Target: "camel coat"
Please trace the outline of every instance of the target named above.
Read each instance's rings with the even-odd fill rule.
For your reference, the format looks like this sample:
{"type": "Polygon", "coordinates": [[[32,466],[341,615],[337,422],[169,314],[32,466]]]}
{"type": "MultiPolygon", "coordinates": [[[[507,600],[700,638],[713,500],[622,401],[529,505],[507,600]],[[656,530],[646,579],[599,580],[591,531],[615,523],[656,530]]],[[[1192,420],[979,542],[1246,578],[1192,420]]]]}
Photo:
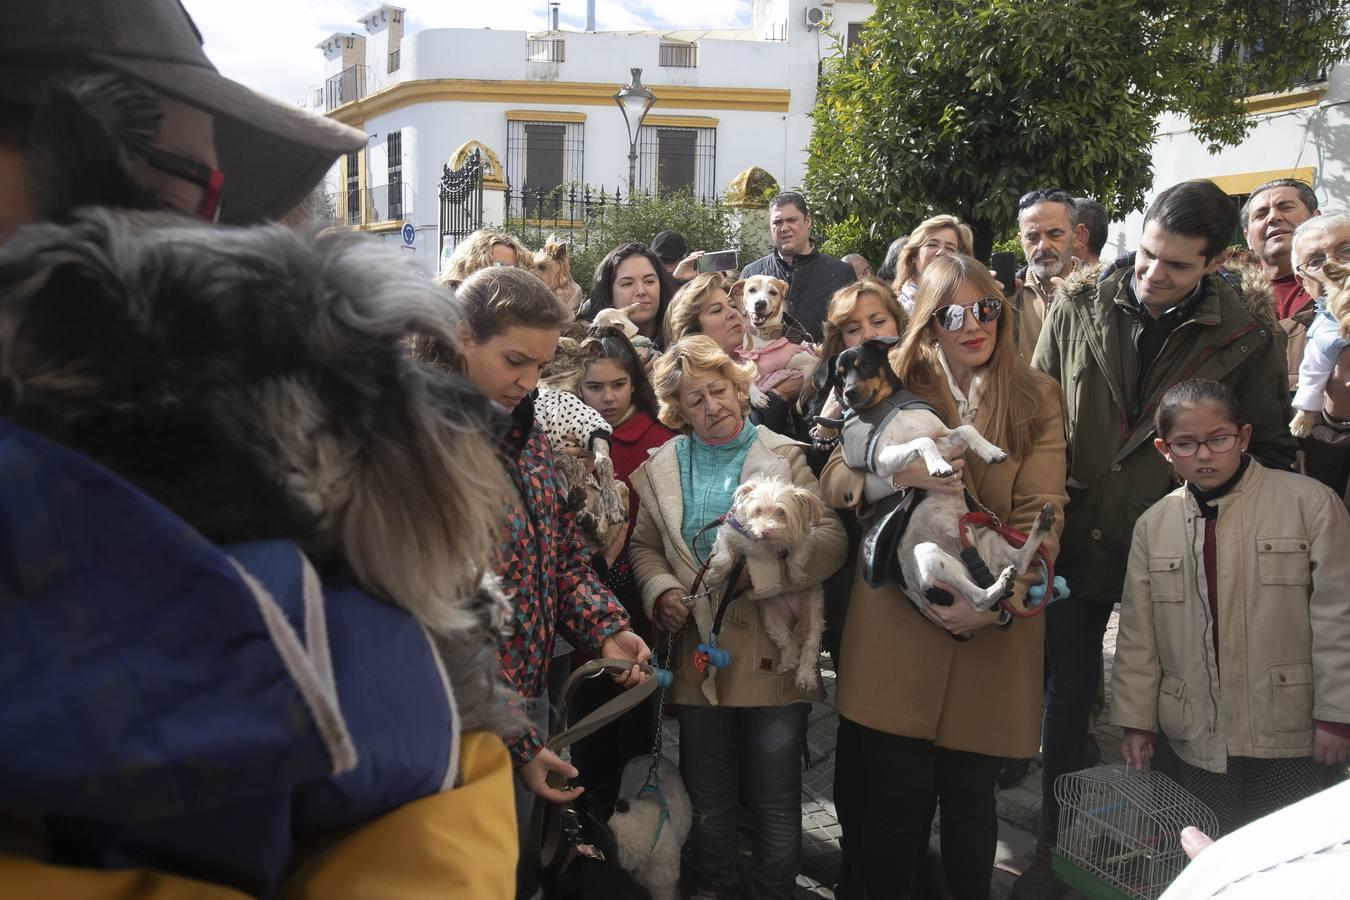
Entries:
{"type": "MultiPolygon", "coordinates": [[[[840,715],[869,728],[898,736],[932,740],[940,747],[997,756],[1030,758],[1038,749],[1042,692],[1044,633],[1044,616],[1014,620],[1005,628],[991,626],[978,630],[970,641],[959,642],[926,619],[896,585],[870,589],[859,573],[855,577],[843,638],[835,702],[840,715]]],[[[1045,411],[1033,446],[1026,454],[992,466],[968,452],[965,485],[1008,526],[1027,533],[1043,504],[1050,503],[1056,515],[1053,532],[1044,545],[1052,560],[1057,555],[1065,502],[1065,442],[1058,386],[1047,379],[1043,384],[1040,408],[1045,411]]],[[[847,467],[838,448],[822,471],[821,486],[824,502],[837,508],[859,508],[863,484],[862,474],[847,467]]],[[[1015,598],[1020,602],[1029,583],[1039,577],[1038,567],[1019,581],[1015,598]]],[[[984,434],[988,432],[987,407],[978,408],[973,425],[984,434]]]]}
{"type": "MultiPolygon", "coordinates": [[[[822,582],[844,564],[848,538],[837,515],[828,507],[821,522],[812,531],[806,584],[788,584],[786,566],[781,560],[746,560],[751,588],[729,604],[718,645],[731,652],[731,664],[721,671],[712,666],[700,674],[691,663],[697,644],[706,638],[713,621],[717,599],[701,597],[674,644],[669,665],[675,677],[672,700],[679,705],[778,706],[797,701],[820,701],[826,696],[821,686],[805,692],[794,684],[795,670],[780,674],[777,670],[781,653],[764,629],[757,601],[822,582]]],[[[654,601],[668,589],[690,590],[699,568],[681,533],[683,502],[676,451],[678,436],[657,449],[631,476],[632,486],[641,499],[638,522],[630,541],[630,554],[646,611],[653,620],[654,601]]],[[[818,488],[800,444],[761,426],[740,470],[742,483],[757,473],[772,476],[816,492],[818,488]]]]}

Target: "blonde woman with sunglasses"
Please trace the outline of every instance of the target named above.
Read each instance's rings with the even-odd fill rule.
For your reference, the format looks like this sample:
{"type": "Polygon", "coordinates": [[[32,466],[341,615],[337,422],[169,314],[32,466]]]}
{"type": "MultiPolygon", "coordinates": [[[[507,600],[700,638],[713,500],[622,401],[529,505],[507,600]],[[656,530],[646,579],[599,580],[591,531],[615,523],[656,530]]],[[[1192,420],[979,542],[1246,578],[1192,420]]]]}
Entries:
{"type": "MultiPolygon", "coordinates": [[[[921,614],[892,583],[873,590],[856,575],[843,636],[836,702],[840,715],[835,798],[844,837],[839,897],[902,896],[924,889],[921,874],[934,811],[941,804],[942,853],[947,895],[964,900],[988,898],[996,843],[995,780],[1002,757],[1034,756],[1038,743],[1044,625],[1042,617],[1008,619],[999,609],[981,614],[962,599],[921,614]]],[[[1026,533],[1044,503],[1056,510],[1056,528],[1044,546],[1054,558],[1065,502],[1065,444],[1058,386],[1029,367],[1018,352],[1012,336],[1013,317],[987,267],[957,253],[933,260],[924,273],[904,336],[890,359],[905,387],[932,405],[948,425],[970,424],[1010,454],[1007,462],[989,465],[972,454],[951,482],[934,488],[922,466],[896,475],[897,486],[928,483],[928,489],[956,493],[966,490],[1007,525],[1026,533]]],[[[856,509],[866,525],[871,512],[863,501],[863,474],[848,468],[837,450],[822,471],[822,497],[833,506],[856,509]]],[[[1026,611],[1025,593],[1040,571],[1021,578],[1010,601],[1015,611],[1026,611]]]]}

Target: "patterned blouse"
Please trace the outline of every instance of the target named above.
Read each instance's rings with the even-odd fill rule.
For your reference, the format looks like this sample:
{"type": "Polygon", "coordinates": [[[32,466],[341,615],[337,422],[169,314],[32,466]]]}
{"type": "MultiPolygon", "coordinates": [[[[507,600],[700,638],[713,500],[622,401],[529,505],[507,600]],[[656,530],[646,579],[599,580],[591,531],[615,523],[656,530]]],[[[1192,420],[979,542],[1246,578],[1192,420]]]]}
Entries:
{"type": "MultiPolygon", "coordinates": [[[[560,514],[551,447],[540,429],[535,424],[532,398],[527,398],[513,411],[511,429],[504,442],[507,469],[517,493],[506,511],[505,528],[493,568],[514,607],[506,632],[499,640],[500,674],[514,691],[527,699],[546,698],[548,666],[556,633],[560,628],[565,639],[597,656],[605,637],[628,628],[630,618],[590,565],[590,554],[570,514],[560,514]]],[[[508,743],[515,765],[520,766],[534,757],[543,746],[543,737],[532,728],[508,743]]]]}

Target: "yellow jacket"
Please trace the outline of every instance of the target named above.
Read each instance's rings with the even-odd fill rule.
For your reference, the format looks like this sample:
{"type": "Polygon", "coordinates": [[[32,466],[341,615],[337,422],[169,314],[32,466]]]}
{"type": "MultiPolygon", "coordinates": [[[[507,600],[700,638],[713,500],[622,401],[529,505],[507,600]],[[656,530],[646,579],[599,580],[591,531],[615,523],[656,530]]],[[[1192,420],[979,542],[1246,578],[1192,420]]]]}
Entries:
{"type": "MultiPolygon", "coordinates": [[[[464,734],[460,757],[462,783],[456,788],[409,803],[353,831],[338,836],[300,862],[279,893],[279,900],[450,900],[505,900],[514,896],[518,841],[514,814],[512,773],[508,752],[497,737],[482,733],[464,734]]],[[[149,870],[108,871],[54,866],[23,857],[0,855],[0,896],[19,898],[79,898],[83,900],[246,900],[246,895],[229,888],[149,870]]]]}

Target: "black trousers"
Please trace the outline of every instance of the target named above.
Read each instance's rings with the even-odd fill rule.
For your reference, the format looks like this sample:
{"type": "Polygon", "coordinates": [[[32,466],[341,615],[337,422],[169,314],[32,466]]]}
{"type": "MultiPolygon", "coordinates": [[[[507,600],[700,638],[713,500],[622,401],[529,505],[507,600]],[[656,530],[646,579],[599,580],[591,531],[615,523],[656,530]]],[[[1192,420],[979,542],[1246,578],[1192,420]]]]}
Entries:
{"type": "Polygon", "coordinates": [[[946,895],[961,900],[984,900],[989,897],[997,839],[995,782],[1001,758],[937,747],[932,741],[897,736],[875,730],[840,717],[837,746],[834,795],[840,825],[842,859],[837,898],[876,900],[908,897],[921,890],[933,816],[940,803],[942,864],[946,895]]]}

